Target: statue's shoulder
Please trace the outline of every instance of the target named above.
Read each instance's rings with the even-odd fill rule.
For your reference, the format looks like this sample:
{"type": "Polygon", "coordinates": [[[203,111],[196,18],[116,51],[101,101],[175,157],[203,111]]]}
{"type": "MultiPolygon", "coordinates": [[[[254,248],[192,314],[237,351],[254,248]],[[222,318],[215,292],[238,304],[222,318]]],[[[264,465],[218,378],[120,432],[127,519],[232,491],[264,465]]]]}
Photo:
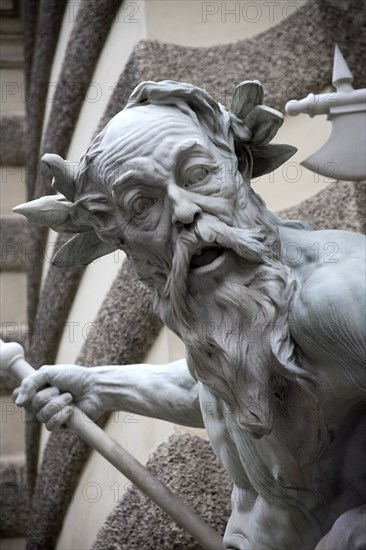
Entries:
{"type": "Polygon", "coordinates": [[[301,295],[305,298],[312,298],[316,291],[318,299],[324,290],[326,296],[329,291],[339,289],[339,285],[350,287],[354,285],[356,279],[364,272],[366,260],[366,237],[359,233],[336,230],[325,230],[309,231],[305,230],[295,231],[285,228],[281,233],[282,260],[290,269],[296,278],[301,295]]]}
{"type": "Polygon", "coordinates": [[[365,254],[366,240],[363,235],[344,231],[316,231],[308,233],[308,244],[317,243],[318,256],[307,261],[296,271],[297,287],[291,308],[290,323],[290,330],[300,348],[311,358],[317,361],[354,365],[364,365],[366,360],[365,339],[366,324],[365,289],[365,254]]]}
{"type": "Polygon", "coordinates": [[[327,300],[343,301],[345,294],[358,293],[366,286],[364,277],[366,261],[366,237],[362,234],[344,231],[329,230],[306,232],[303,236],[302,247],[304,260],[297,270],[295,270],[301,298],[310,305],[316,300],[316,302],[327,300]]]}

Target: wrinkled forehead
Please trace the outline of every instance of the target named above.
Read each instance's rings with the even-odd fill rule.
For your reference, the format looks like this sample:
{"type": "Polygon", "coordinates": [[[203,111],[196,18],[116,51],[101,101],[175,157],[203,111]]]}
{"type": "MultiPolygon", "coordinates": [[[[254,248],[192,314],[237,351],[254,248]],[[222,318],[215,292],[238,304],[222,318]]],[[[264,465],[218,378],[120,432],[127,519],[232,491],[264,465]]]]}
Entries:
{"type": "Polygon", "coordinates": [[[113,118],[91,146],[87,154],[92,161],[88,163],[87,173],[79,180],[79,194],[90,193],[90,185],[102,192],[109,195],[114,184],[133,171],[136,177],[142,173],[146,175],[159,172],[163,176],[164,172],[174,169],[176,163],[182,151],[190,149],[194,144],[213,153],[214,147],[202,128],[194,113],[185,113],[173,106],[147,105],[140,105],[122,111],[113,118]]]}
{"type": "Polygon", "coordinates": [[[100,162],[108,162],[109,166],[115,162],[128,161],[136,157],[156,156],[160,153],[161,160],[165,160],[170,151],[181,142],[188,138],[196,138],[203,141],[204,137],[201,127],[194,117],[180,111],[177,107],[153,105],[147,105],[127,109],[121,112],[113,118],[107,127],[100,145],[102,152],[99,158],[100,162]]]}

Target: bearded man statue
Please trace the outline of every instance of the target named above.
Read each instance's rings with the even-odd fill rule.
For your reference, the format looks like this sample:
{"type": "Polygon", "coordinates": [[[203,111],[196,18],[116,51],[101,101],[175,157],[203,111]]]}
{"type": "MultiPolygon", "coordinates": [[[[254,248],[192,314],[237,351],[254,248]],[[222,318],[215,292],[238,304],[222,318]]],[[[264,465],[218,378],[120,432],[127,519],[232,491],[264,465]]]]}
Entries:
{"type": "Polygon", "coordinates": [[[122,410],[206,429],[213,449],[233,480],[232,514],[223,540],[226,549],[310,550],[327,547],[331,536],[343,548],[365,548],[364,516],[366,497],[366,450],[364,432],[366,426],[365,323],[363,235],[340,231],[313,231],[303,222],[276,218],[250,186],[250,179],[276,169],[296,151],[290,146],[270,143],[284,120],[280,113],[263,105],[263,89],[258,81],[245,81],[236,88],[230,110],[215,102],[206,92],[190,84],[166,81],[142,83],[135,89],[125,109],[114,117],[89,146],[77,169],[56,155],[46,154],[43,159],[54,175],[53,187],[59,194],[21,205],[15,210],[56,230],[75,234],[56,254],[53,261],[59,267],[84,264],[119,248],[125,251],[143,282],[153,291],[155,313],[186,345],[186,359],[167,365],[104,366],[91,368],[73,365],[45,366],[25,380],[15,392],[16,403],[37,410],[37,417],[51,430],[59,428],[69,417],[71,400],[84,410],[90,399],[102,411],[122,410]],[[55,398],[43,389],[49,383],[64,393],[55,398]],[[321,255],[313,255],[315,242],[321,255]]]}

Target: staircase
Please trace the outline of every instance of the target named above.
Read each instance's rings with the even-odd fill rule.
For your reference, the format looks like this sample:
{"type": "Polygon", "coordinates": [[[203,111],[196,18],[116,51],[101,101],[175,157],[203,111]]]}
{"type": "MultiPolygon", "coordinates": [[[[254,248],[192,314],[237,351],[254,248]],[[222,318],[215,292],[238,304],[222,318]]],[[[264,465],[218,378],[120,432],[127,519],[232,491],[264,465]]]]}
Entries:
{"type": "MultiPolygon", "coordinates": [[[[22,31],[20,3],[8,1],[1,4],[0,45],[1,49],[0,62],[1,96],[0,131],[0,310],[0,337],[5,340],[23,342],[26,336],[26,257],[29,252],[27,244],[27,226],[20,217],[12,213],[12,207],[26,200],[23,139],[25,118],[22,31]]],[[[27,520],[24,441],[25,421],[25,414],[12,403],[11,395],[15,385],[6,373],[0,371],[0,399],[1,403],[0,442],[1,459],[0,464],[0,505],[1,509],[0,546],[2,550],[22,550],[25,546],[25,533],[27,520]]]]}

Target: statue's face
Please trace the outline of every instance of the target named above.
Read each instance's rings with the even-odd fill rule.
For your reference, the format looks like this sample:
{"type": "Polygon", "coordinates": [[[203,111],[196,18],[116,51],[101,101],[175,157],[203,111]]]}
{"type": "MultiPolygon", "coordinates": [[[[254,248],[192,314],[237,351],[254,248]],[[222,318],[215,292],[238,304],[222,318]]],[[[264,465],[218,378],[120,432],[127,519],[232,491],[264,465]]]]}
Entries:
{"type": "MultiPolygon", "coordinates": [[[[120,152],[112,192],[117,220],[124,246],[138,262],[140,267],[145,265],[147,270],[153,270],[167,277],[170,273],[176,242],[180,235],[190,231],[195,222],[215,218],[231,226],[234,220],[238,182],[238,175],[235,171],[235,158],[225,158],[199,127],[186,115],[174,108],[155,106],[148,106],[125,111],[116,117],[103,139],[101,146],[106,147],[107,155],[113,154],[113,147],[120,152]]],[[[216,270],[223,261],[223,249],[214,244],[210,248],[198,242],[191,261],[191,271],[198,276],[216,270]]]]}
{"type": "MultiPolygon", "coordinates": [[[[236,155],[217,148],[191,118],[175,109],[150,105],[122,112],[108,128],[101,144],[105,159],[115,159],[116,169],[112,178],[109,164],[109,186],[114,203],[115,214],[124,248],[135,261],[140,277],[153,287],[155,310],[166,325],[180,335],[186,345],[188,362],[195,375],[228,403],[232,410],[243,411],[240,418],[243,426],[257,437],[270,433],[272,426],[272,411],[269,386],[271,373],[268,369],[258,377],[257,366],[261,352],[253,345],[253,352],[248,353],[248,343],[244,340],[242,346],[236,341],[238,328],[242,326],[244,313],[247,325],[268,324],[274,316],[269,300],[258,304],[264,291],[268,268],[248,259],[248,244],[260,244],[263,236],[251,217],[254,206],[245,201],[246,185],[236,168],[236,155]],[[206,326],[221,326],[234,336],[221,341],[219,331],[215,335],[204,333],[206,326]],[[253,284],[253,300],[248,289],[253,284]]],[[[271,352],[262,344],[265,349],[262,354],[264,364],[271,352]]]]}

